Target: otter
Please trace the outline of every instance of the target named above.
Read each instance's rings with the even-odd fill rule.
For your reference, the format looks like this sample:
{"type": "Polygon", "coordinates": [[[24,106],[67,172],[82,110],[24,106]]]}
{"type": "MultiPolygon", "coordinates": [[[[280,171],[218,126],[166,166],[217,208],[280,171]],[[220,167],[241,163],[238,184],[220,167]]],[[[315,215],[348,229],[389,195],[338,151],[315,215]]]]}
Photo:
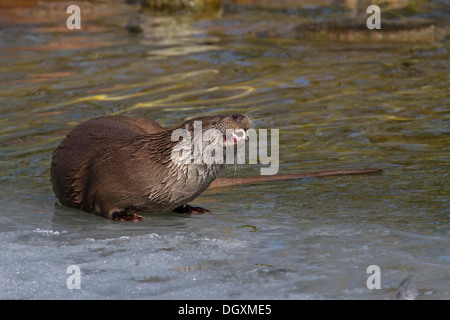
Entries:
{"type": "Polygon", "coordinates": [[[214,188],[276,180],[281,180],[334,175],[373,173],[381,169],[365,169],[325,171],[306,174],[297,174],[241,178],[217,178],[226,165],[222,162],[206,163],[193,163],[173,161],[173,149],[179,143],[172,138],[175,130],[182,129],[187,131],[190,137],[194,137],[196,121],[201,121],[203,132],[214,129],[218,132],[225,145],[245,138],[245,132],[250,126],[248,115],[240,114],[232,115],[206,116],[193,119],[171,128],[164,128],[154,120],[143,118],[133,118],[119,115],[98,117],[81,123],[72,130],[53,152],[51,164],[51,182],[56,197],[61,205],[78,209],[117,221],[139,221],[145,218],[135,213],[143,210],[156,213],[175,212],[192,214],[210,211],[200,207],[193,207],[188,204],[209,187],[214,188]],[[231,129],[232,136],[228,135],[231,129]]]}

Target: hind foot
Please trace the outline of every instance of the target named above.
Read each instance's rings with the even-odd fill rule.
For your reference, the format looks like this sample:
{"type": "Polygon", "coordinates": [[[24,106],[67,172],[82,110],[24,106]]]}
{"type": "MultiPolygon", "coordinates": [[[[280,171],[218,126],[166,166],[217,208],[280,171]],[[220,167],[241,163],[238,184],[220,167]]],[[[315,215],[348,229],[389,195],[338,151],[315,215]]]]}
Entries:
{"type": "Polygon", "coordinates": [[[210,210],[200,207],[194,207],[187,204],[184,205],[179,207],[173,210],[174,212],[186,214],[200,214],[210,212],[210,210]]]}

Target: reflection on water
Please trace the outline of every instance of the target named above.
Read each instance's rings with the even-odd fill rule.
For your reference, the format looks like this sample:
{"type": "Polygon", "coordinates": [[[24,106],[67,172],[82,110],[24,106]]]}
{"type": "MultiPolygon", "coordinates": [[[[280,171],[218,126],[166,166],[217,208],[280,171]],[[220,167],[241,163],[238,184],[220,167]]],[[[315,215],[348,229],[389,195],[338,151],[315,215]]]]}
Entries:
{"type": "MultiPolygon", "coordinates": [[[[135,278],[122,277],[119,286],[132,297],[183,298],[185,288],[193,288],[192,298],[288,298],[394,298],[401,280],[413,273],[419,299],[448,299],[448,235],[449,99],[448,26],[439,1],[430,1],[411,11],[395,7],[390,13],[393,25],[413,21],[407,39],[393,29],[394,40],[384,41],[353,40],[352,33],[363,32],[350,22],[356,13],[331,6],[301,7],[265,7],[253,2],[228,1],[221,10],[202,14],[173,14],[142,11],[136,4],[82,2],[82,31],[65,29],[66,1],[40,3],[34,7],[2,8],[0,15],[0,202],[0,241],[5,250],[6,267],[0,273],[1,282],[8,285],[1,298],[62,297],[69,297],[65,286],[33,284],[33,277],[17,278],[11,275],[44,266],[51,270],[38,276],[48,280],[65,263],[78,263],[91,272],[95,287],[86,287],[79,297],[95,298],[124,297],[107,284],[118,268],[134,268],[135,278]],[[52,151],[73,126],[89,118],[107,114],[123,114],[154,119],[169,127],[201,114],[250,112],[257,127],[280,129],[280,173],[289,173],[342,168],[383,167],[383,175],[314,179],[232,188],[202,196],[195,202],[213,211],[209,214],[190,218],[173,214],[150,216],[141,224],[119,224],[56,205],[49,181],[49,165],[52,151]],[[367,265],[378,264],[383,272],[382,290],[370,291],[365,286],[367,265]],[[426,31],[434,35],[430,41],[414,41],[426,31]],[[59,245],[68,248],[61,261],[59,245]],[[130,32],[129,25],[139,25],[138,32],[130,32]],[[37,252],[42,252],[42,259],[35,258],[37,252]],[[333,27],[337,20],[342,29],[333,27]]],[[[250,165],[229,170],[228,175],[257,175],[260,168],[250,165]]]]}

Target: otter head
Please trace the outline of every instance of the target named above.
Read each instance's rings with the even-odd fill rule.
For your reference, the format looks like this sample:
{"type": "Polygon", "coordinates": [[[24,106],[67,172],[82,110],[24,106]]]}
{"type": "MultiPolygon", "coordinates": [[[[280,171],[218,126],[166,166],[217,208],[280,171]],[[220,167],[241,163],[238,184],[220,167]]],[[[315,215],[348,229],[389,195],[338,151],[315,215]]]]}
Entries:
{"type": "Polygon", "coordinates": [[[182,141],[174,146],[172,154],[172,159],[179,164],[202,164],[223,167],[227,146],[235,146],[237,143],[246,139],[246,131],[250,125],[250,121],[247,115],[238,114],[227,116],[208,116],[196,118],[188,121],[179,126],[173,132],[172,141],[179,141],[179,137],[183,137],[182,141]]]}
{"type": "MultiPolygon", "coordinates": [[[[247,115],[241,114],[236,114],[229,116],[220,115],[218,116],[209,116],[196,118],[185,123],[187,129],[191,131],[192,134],[197,134],[201,126],[201,131],[203,135],[210,133],[220,135],[222,136],[224,144],[235,143],[242,140],[245,140],[246,136],[246,131],[250,125],[250,121],[247,115]],[[194,132],[196,128],[197,125],[197,132],[194,132]]],[[[196,137],[192,135],[193,138],[196,137]]]]}

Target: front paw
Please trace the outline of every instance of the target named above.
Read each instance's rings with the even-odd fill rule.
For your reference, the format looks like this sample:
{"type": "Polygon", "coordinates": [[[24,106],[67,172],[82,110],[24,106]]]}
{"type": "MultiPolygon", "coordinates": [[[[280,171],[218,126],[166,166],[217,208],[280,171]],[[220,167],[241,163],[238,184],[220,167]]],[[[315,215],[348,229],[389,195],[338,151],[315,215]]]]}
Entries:
{"type": "Polygon", "coordinates": [[[124,221],[133,222],[145,220],[145,218],[141,216],[134,213],[127,213],[123,211],[116,211],[111,215],[111,219],[115,221],[124,221]]]}

